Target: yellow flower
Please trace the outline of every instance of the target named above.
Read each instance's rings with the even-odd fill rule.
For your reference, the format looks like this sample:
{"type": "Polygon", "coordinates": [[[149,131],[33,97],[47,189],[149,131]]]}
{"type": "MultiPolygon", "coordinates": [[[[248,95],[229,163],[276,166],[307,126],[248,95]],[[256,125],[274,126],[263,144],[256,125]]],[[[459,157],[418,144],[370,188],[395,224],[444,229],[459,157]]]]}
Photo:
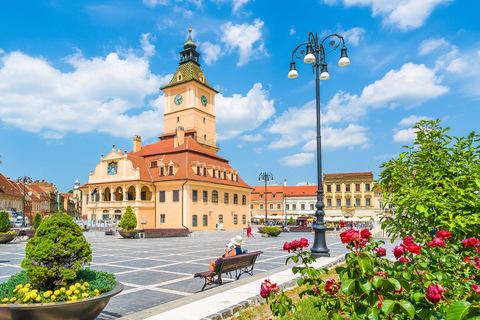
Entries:
{"type": "Polygon", "coordinates": [[[30,296],[32,299],[36,299],[37,297],[37,293],[32,292],[30,295],[30,296]]]}
{"type": "Polygon", "coordinates": [[[98,289],[94,289],[94,292],[99,293],[99,290],[98,289]]]}
{"type": "Polygon", "coordinates": [[[32,290],[31,293],[38,293],[38,290],[36,289],[34,290],[32,290]]]}
{"type": "Polygon", "coordinates": [[[77,288],[81,286],[81,284],[79,283],[75,283],[75,287],[77,288]]]}
{"type": "Polygon", "coordinates": [[[66,293],[67,296],[69,296],[73,293],[72,292],[71,290],[67,290],[66,293]]]}
{"type": "Polygon", "coordinates": [[[23,293],[26,293],[30,290],[28,289],[30,288],[26,287],[21,290],[23,293]]]}
{"type": "Polygon", "coordinates": [[[38,295],[35,300],[37,301],[35,302],[40,302],[41,301],[41,297],[42,296],[38,295]]]}
{"type": "Polygon", "coordinates": [[[28,282],[25,286],[26,288],[30,288],[31,286],[30,282],[29,284],[28,282]]]}
{"type": "Polygon", "coordinates": [[[51,292],[50,291],[46,291],[48,292],[43,293],[43,295],[45,298],[49,298],[51,296],[51,292]]]}
{"type": "Polygon", "coordinates": [[[51,301],[55,301],[56,298],[55,295],[53,295],[50,297],[51,301]]]}
{"type": "Polygon", "coordinates": [[[9,301],[9,299],[8,298],[4,298],[3,300],[2,298],[2,303],[5,303],[9,301]]]}
{"type": "Polygon", "coordinates": [[[16,287],[13,291],[14,293],[17,292],[18,289],[16,287]]]}
{"type": "Polygon", "coordinates": [[[59,290],[55,290],[54,292],[54,296],[55,294],[56,296],[60,295],[60,291],[59,290]]]}
{"type": "Polygon", "coordinates": [[[12,297],[10,300],[10,302],[15,302],[16,301],[16,297],[12,297]]]}
{"type": "Polygon", "coordinates": [[[24,285],[21,284],[17,285],[16,289],[18,289],[18,290],[23,288],[23,286],[24,285]]]}
{"type": "Polygon", "coordinates": [[[80,286],[80,289],[83,291],[85,291],[86,287],[85,289],[85,286],[81,285],[83,286],[80,286]]]}
{"type": "Polygon", "coordinates": [[[75,290],[74,293],[75,294],[79,294],[81,292],[79,290],[75,290]]]}
{"type": "Polygon", "coordinates": [[[88,282],[84,282],[83,286],[84,285],[86,287],[90,286],[89,285],[89,283],[88,282]]]}
{"type": "Polygon", "coordinates": [[[23,301],[23,302],[27,302],[30,298],[30,296],[28,295],[26,295],[23,301]]]}
{"type": "Polygon", "coordinates": [[[69,290],[73,292],[76,288],[76,287],[72,285],[72,286],[69,287],[69,290]]]}
{"type": "Polygon", "coordinates": [[[84,293],[83,292],[82,297],[87,298],[89,297],[89,294],[88,293],[84,293]]]}
{"type": "Polygon", "coordinates": [[[77,296],[72,296],[72,301],[76,301],[77,300],[77,296]]]}
{"type": "Polygon", "coordinates": [[[60,290],[60,292],[64,293],[65,291],[66,293],[66,288],[64,287],[63,286],[60,290]]]}

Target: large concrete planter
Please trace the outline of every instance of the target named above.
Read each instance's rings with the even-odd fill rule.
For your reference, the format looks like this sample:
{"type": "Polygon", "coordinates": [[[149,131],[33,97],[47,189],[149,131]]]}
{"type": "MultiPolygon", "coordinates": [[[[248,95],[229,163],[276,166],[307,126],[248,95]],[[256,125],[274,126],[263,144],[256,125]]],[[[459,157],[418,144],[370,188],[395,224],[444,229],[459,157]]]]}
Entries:
{"type": "Polygon", "coordinates": [[[3,244],[7,243],[11,241],[15,238],[16,234],[0,234],[0,243],[3,244]]]}
{"type": "Polygon", "coordinates": [[[101,313],[108,303],[111,297],[115,296],[122,291],[124,287],[122,283],[117,282],[113,290],[110,291],[101,295],[83,300],[45,304],[0,304],[0,320],[84,320],[93,320],[101,313]]]}
{"type": "Polygon", "coordinates": [[[134,230],[136,231],[129,231],[129,232],[121,230],[122,231],[118,231],[119,234],[124,238],[134,238],[138,231],[134,230]]]}
{"type": "Polygon", "coordinates": [[[26,235],[30,240],[30,238],[35,236],[36,230],[34,229],[28,229],[30,230],[25,230],[26,235]]]}
{"type": "Polygon", "coordinates": [[[280,235],[282,231],[278,231],[276,232],[272,232],[268,233],[268,236],[271,237],[278,237],[280,235]]]}

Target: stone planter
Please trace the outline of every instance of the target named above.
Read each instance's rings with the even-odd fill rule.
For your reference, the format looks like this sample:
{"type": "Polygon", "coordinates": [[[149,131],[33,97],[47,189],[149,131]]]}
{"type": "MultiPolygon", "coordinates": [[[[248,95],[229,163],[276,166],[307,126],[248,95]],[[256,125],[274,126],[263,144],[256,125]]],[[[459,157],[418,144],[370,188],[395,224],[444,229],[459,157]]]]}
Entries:
{"type": "Polygon", "coordinates": [[[127,231],[129,232],[125,231],[122,230],[117,232],[124,238],[134,238],[138,231],[134,230],[136,231],[127,231]]]}
{"type": "Polygon", "coordinates": [[[34,237],[36,232],[36,230],[35,229],[31,229],[29,230],[25,230],[26,236],[29,238],[34,237]]]}
{"type": "Polygon", "coordinates": [[[111,297],[115,296],[122,291],[124,287],[122,283],[117,282],[113,290],[110,291],[99,296],[73,302],[64,302],[41,304],[0,304],[0,320],[63,320],[67,319],[86,320],[93,320],[101,313],[108,303],[111,297]]]}
{"type": "Polygon", "coordinates": [[[15,238],[16,234],[0,234],[0,243],[3,244],[7,243],[11,241],[15,238]]]}
{"type": "Polygon", "coordinates": [[[274,232],[268,233],[269,238],[270,237],[278,237],[280,235],[281,231],[276,231],[278,232],[274,232]]]}

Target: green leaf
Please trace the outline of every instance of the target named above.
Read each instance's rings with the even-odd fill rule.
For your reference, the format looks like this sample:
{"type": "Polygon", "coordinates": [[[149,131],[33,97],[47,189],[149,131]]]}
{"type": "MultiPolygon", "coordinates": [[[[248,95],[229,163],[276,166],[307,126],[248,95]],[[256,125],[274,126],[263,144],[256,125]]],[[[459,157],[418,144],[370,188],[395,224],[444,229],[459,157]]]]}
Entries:
{"type": "Polygon", "coordinates": [[[400,290],[401,289],[401,285],[399,281],[395,279],[391,278],[386,279],[394,286],[396,290],[400,290]]]}
{"type": "Polygon", "coordinates": [[[420,293],[421,292],[416,292],[415,294],[414,292],[413,299],[417,302],[421,301],[424,297],[424,294],[420,293]]]}
{"type": "Polygon", "coordinates": [[[396,301],[390,300],[384,300],[382,303],[381,310],[387,315],[389,315],[393,310],[396,304],[396,301]]]}
{"type": "Polygon", "coordinates": [[[368,279],[360,278],[362,279],[358,279],[360,287],[365,294],[368,296],[372,289],[372,286],[368,279]]]}
{"type": "Polygon", "coordinates": [[[379,288],[382,284],[384,279],[380,277],[375,275],[373,278],[372,284],[375,288],[379,288]]]}
{"type": "Polygon", "coordinates": [[[344,293],[348,295],[352,294],[355,288],[355,280],[353,279],[349,279],[342,282],[341,289],[344,293]]]}
{"type": "Polygon", "coordinates": [[[405,310],[408,315],[412,318],[415,316],[415,309],[412,304],[408,301],[404,300],[401,300],[399,303],[403,310],[405,310]]]}
{"type": "Polygon", "coordinates": [[[465,318],[469,311],[470,305],[471,305],[469,302],[465,301],[457,301],[451,305],[448,311],[446,318],[446,320],[460,320],[465,318]]]}
{"type": "Polygon", "coordinates": [[[379,318],[379,309],[375,308],[369,308],[366,313],[367,319],[370,320],[378,320],[379,318]]]}
{"type": "Polygon", "coordinates": [[[372,262],[369,256],[365,255],[362,255],[358,260],[358,264],[361,269],[363,273],[367,273],[371,270],[372,262]]]}
{"type": "Polygon", "coordinates": [[[297,280],[297,282],[298,286],[302,286],[305,280],[306,279],[301,278],[297,280]]]}

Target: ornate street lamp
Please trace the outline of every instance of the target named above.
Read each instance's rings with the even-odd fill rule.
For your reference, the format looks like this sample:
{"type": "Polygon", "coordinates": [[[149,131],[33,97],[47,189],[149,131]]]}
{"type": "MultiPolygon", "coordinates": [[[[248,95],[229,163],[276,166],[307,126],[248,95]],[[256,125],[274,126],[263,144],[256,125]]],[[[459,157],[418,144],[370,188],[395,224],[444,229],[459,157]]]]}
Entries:
{"type": "Polygon", "coordinates": [[[317,178],[318,184],[316,210],[316,222],[312,225],[315,233],[314,243],[311,250],[313,257],[329,257],[330,255],[326,243],[325,233],[327,229],[324,224],[325,206],[323,200],[324,196],[322,178],[321,148],[320,89],[320,80],[326,80],[330,78],[327,68],[327,64],[325,60],[327,54],[335,50],[342,44],[341,55],[337,65],[342,66],[346,66],[350,64],[344,38],[340,35],[336,34],[332,34],[319,41],[317,33],[308,32],[308,42],[298,45],[294,50],[292,54],[292,60],[290,64],[290,70],[288,74],[288,78],[298,78],[298,73],[295,66],[294,58],[305,61],[305,63],[312,64],[313,70],[316,75],[316,115],[317,137],[317,178]],[[296,55],[298,49],[306,45],[306,50],[302,50],[296,55]],[[324,47],[324,43],[329,40],[327,48],[324,47]],[[329,50],[327,53],[325,49],[329,50]]]}
{"type": "Polygon", "coordinates": [[[263,181],[265,182],[265,192],[264,194],[265,198],[265,225],[267,225],[267,184],[269,181],[273,182],[273,174],[271,173],[264,172],[259,174],[258,182],[263,181]]]}
{"type": "Polygon", "coordinates": [[[17,179],[17,183],[23,182],[23,214],[22,227],[25,227],[25,206],[25,201],[26,203],[25,196],[26,196],[25,191],[25,184],[27,183],[31,184],[33,182],[31,178],[26,176],[22,176],[17,179]]]}

